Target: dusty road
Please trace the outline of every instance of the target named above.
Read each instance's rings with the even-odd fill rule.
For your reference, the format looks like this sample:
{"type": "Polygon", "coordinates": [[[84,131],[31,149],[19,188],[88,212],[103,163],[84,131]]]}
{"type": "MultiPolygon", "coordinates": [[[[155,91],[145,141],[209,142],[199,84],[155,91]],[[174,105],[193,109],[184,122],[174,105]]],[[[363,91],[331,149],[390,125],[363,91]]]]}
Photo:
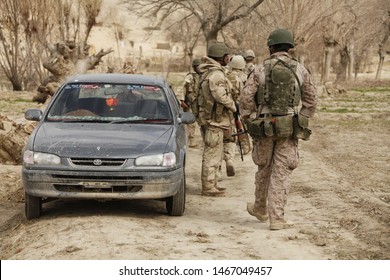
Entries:
{"type": "MultiPolygon", "coordinates": [[[[220,198],[200,197],[200,181],[201,149],[190,149],[187,164],[187,204],[185,215],[181,217],[170,217],[165,214],[164,202],[158,201],[56,201],[44,205],[44,214],[39,220],[25,221],[23,210],[23,195],[20,179],[20,166],[0,165],[0,259],[143,259],[156,260],[160,259],[221,260],[246,259],[318,259],[390,259],[390,171],[389,154],[390,110],[389,105],[390,91],[380,89],[355,91],[321,98],[318,112],[312,125],[313,133],[310,142],[300,142],[300,165],[293,174],[291,191],[286,211],[286,218],[296,224],[294,228],[278,231],[270,231],[267,224],[260,223],[246,213],[246,202],[253,200],[255,167],[249,154],[242,161],[236,156],[236,177],[224,177],[222,182],[227,188],[227,196],[220,198]]],[[[13,115],[17,110],[2,106],[1,114],[13,115]]],[[[21,118],[16,114],[13,118],[21,118]]]]}

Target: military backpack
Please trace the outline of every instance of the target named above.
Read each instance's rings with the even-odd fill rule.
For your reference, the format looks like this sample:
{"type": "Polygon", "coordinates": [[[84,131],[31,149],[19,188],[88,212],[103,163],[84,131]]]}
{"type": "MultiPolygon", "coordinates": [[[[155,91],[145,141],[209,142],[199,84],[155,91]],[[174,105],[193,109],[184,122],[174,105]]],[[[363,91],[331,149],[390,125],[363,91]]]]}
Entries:
{"type": "Polygon", "coordinates": [[[297,61],[289,58],[285,61],[279,58],[273,58],[264,60],[265,74],[265,84],[259,87],[256,97],[257,106],[262,106],[267,105],[272,115],[284,115],[288,114],[288,108],[294,108],[299,105],[301,94],[301,86],[298,78],[296,74],[297,65],[297,61]]]}
{"type": "Polygon", "coordinates": [[[245,122],[250,135],[255,138],[272,137],[292,137],[305,140],[309,140],[311,131],[308,127],[308,118],[297,113],[297,108],[299,104],[301,96],[301,85],[296,73],[297,67],[297,61],[289,58],[286,61],[279,58],[272,58],[264,60],[265,84],[258,89],[255,99],[260,114],[262,107],[267,106],[269,110],[269,114],[253,119],[249,119],[245,122]],[[290,107],[294,112],[294,117],[289,111],[290,107]]]}

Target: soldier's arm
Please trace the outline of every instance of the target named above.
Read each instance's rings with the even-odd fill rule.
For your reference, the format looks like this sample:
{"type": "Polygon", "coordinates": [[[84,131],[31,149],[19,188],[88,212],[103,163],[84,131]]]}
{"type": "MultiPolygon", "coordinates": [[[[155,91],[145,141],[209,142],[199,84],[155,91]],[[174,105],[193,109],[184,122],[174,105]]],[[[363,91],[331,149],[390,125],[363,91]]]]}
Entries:
{"type": "Polygon", "coordinates": [[[184,109],[188,109],[189,102],[188,97],[190,93],[191,95],[192,90],[191,83],[192,85],[193,79],[192,75],[187,74],[184,80],[183,85],[183,95],[179,97],[181,107],[184,109]]]}
{"type": "Polygon", "coordinates": [[[210,76],[209,81],[210,92],[214,98],[216,102],[220,103],[226,107],[233,112],[236,112],[236,107],[234,102],[230,95],[228,95],[226,84],[225,77],[223,73],[217,70],[215,74],[210,76]]]}
{"type": "Polygon", "coordinates": [[[183,83],[184,95],[186,95],[190,92],[192,92],[192,88],[191,85],[194,81],[193,77],[191,76],[193,75],[187,75],[185,78],[183,83]]]}
{"type": "Polygon", "coordinates": [[[259,83],[259,79],[260,71],[261,70],[256,67],[254,71],[250,74],[246,82],[242,93],[240,96],[240,112],[241,114],[244,118],[249,117],[254,110],[256,110],[255,97],[256,94],[258,89],[259,83]]]}
{"type": "Polygon", "coordinates": [[[302,106],[300,112],[301,115],[308,117],[313,117],[316,109],[317,103],[317,90],[312,80],[311,75],[303,65],[299,65],[298,67],[298,71],[300,71],[302,75],[303,79],[302,88],[302,97],[301,95],[302,106]]]}

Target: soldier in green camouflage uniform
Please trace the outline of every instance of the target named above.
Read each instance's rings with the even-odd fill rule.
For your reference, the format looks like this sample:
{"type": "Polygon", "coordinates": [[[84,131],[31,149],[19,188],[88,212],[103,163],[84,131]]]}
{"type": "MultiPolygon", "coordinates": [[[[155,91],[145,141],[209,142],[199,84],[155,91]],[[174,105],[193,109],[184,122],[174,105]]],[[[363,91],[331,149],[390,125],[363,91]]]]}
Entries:
{"type": "MultiPolygon", "coordinates": [[[[201,61],[197,58],[195,58],[192,63],[193,72],[192,71],[186,75],[183,84],[183,98],[185,99],[180,100],[182,109],[185,111],[193,112],[196,117],[197,115],[197,102],[198,92],[199,72],[198,67],[201,61]]],[[[193,123],[186,126],[189,143],[189,147],[196,147],[198,146],[195,140],[195,132],[197,124],[193,123]]]]}
{"type": "MultiPolygon", "coordinates": [[[[284,210],[290,188],[290,176],[293,170],[297,167],[299,159],[298,150],[298,139],[304,139],[295,133],[296,127],[291,127],[292,132],[291,136],[282,137],[272,136],[278,121],[283,119],[287,120],[306,120],[306,124],[302,121],[298,121],[300,126],[307,127],[308,119],[314,115],[317,103],[316,90],[308,70],[301,64],[293,60],[288,51],[294,47],[292,34],[284,29],[278,29],[270,34],[267,43],[271,55],[269,61],[276,61],[286,65],[295,65],[295,69],[289,67],[292,81],[294,90],[299,89],[299,106],[288,106],[284,115],[273,115],[272,104],[267,103],[256,106],[260,91],[266,91],[270,80],[266,73],[268,68],[261,66],[255,68],[246,83],[243,94],[240,99],[240,110],[243,117],[248,118],[252,115],[254,108],[258,108],[256,112],[258,118],[254,121],[262,121],[264,131],[253,138],[253,146],[252,159],[258,167],[255,177],[255,202],[246,204],[248,213],[264,223],[269,217],[271,230],[278,230],[287,228],[293,225],[285,221],[284,210]],[[265,127],[274,127],[273,132],[265,127]]],[[[252,122],[248,121],[248,127],[252,122]]]]}
{"type": "Polygon", "coordinates": [[[207,57],[202,58],[202,63],[198,66],[201,73],[200,81],[199,104],[199,116],[200,124],[204,131],[204,147],[202,159],[202,170],[201,174],[202,186],[202,195],[209,196],[220,196],[224,194],[225,188],[218,185],[217,172],[221,164],[223,151],[223,142],[224,134],[227,135],[231,134],[231,124],[236,107],[231,95],[231,85],[226,76],[227,68],[225,67],[229,61],[229,53],[227,47],[222,43],[217,42],[210,45],[207,52],[207,57]]]}

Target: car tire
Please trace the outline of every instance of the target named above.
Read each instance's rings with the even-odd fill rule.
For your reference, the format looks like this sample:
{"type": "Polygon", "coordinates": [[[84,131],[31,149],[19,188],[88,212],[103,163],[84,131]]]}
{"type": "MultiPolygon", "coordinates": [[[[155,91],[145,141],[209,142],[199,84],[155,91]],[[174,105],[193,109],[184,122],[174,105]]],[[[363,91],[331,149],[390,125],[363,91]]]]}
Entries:
{"type": "Polygon", "coordinates": [[[167,211],[170,216],[182,216],[184,212],[185,208],[186,196],[186,184],[184,170],[179,190],[178,191],[175,196],[169,197],[166,201],[166,207],[167,211]]]}
{"type": "Polygon", "coordinates": [[[42,199],[41,197],[37,197],[30,195],[27,193],[25,193],[25,214],[27,219],[29,220],[39,218],[41,214],[42,208],[42,199]]]}

